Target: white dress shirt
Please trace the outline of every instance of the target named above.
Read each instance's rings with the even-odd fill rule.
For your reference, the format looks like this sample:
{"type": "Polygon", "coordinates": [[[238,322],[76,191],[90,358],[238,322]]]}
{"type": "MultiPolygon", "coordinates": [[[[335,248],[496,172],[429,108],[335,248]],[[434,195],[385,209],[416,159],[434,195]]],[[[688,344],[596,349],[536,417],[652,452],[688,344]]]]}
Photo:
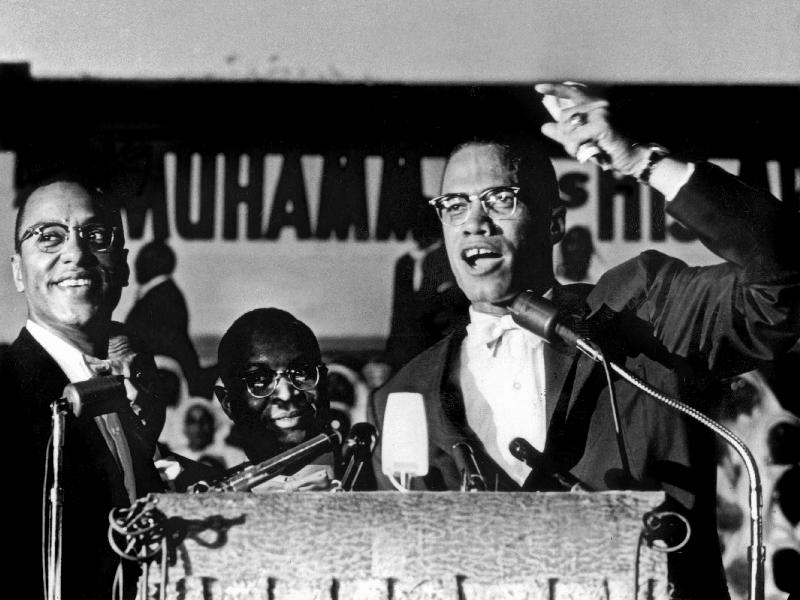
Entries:
{"type": "Polygon", "coordinates": [[[467,422],[483,443],[488,454],[519,484],[523,483],[531,471],[529,467],[512,456],[508,445],[515,437],[522,437],[543,452],[546,436],[545,379],[543,339],[519,327],[508,314],[501,317],[476,311],[470,308],[470,324],[460,350],[458,370],[459,385],[464,399],[467,422]]]}

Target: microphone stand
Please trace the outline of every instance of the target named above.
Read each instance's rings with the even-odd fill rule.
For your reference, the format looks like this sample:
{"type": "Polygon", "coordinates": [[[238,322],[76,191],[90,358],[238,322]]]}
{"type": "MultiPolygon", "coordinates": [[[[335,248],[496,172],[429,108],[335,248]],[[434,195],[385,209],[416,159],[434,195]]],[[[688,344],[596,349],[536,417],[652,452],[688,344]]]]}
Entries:
{"type": "Polygon", "coordinates": [[[680,401],[670,398],[612,361],[607,360],[597,346],[586,338],[576,338],[575,343],[576,347],[594,361],[606,364],[628,382],[655,399],[699,422],[721,437],[736,450],[745,465],[749,482],[749,497],[750,545],[748,549],[748,559],[750,570],[749,593],[747,597],[751,600],[764,600],[765,573],[764,569],[765,559],[765,548],[763,544],[762,501],[762,489],[760,477],[754,457],[744,442],[730,430],[695,409],[680,401]]]}
{"type": "Polygon", "coordinates": [[[461,474],[460,492],[483,492],[487,491],[486,483],[476,461],[472,447],[466,442],[456,442],[452,447],[454,454],[454,458],[461,474]]]}
{"type": "Polygon", "coordinates": [[[52,444],[48,456],[52,461],[52,481],[49,491],[49,502],[47,524],[47,551],[46,568],[47,578],[46,582],[47,600],[61,600],[62,596],[61,576],[62,572],[63,517],[64,492],[62,482],[62,478],[66,415],[70,413],[78,417],[90,408],[100,415],[114,410],[116,406],[127,403],[122,376],[104,377],[91,378],[83,382],[69,384],[64,388],[62,396],[51,403],[51,430],[52,444]]]}
{"type": "Polygon", "coordinates": [[[62,537],[63,497],[62,475],[63,461],[63,451],[65,439],[65,425],[66,415],[70,408],[69,402],[64,398],[58,398],[51,403],[52,459],[52,482],[49,490],[48,527],[48,545],[46,566],[47,578],[47,600],[61,600],[62,537]]]}
{"type": "Polygon", "coordinates": [[[326,451],[341,442],[341,434],[335,430],[328,433],[323,433],[260,463],[248,467],[212,484],[201,480],[189,487],[189,492],[196,493],[212,491],[217,492],[230,492],[249,491],[253,488],[276,476],[290,466],[306,459],[310,460],[326,451]]]}

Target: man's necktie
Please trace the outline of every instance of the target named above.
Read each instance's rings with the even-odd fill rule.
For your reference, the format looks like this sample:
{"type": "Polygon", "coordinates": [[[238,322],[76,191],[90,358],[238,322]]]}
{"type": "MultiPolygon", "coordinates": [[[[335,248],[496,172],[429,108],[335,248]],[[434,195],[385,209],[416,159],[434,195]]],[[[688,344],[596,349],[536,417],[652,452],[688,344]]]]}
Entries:
{"type": "Polygon", "coordinates": [[[113,374],[113,367],[111,361],[106,359],[101,359],[88,355],[84,355],[84,360],[87,366],[94,376],[107,376],[113,374]]]}
{"type": "MultiPolygon", "coordinates": [[[[124,433],[119,415],[115,413],[94,416],[95,422],[123,476],[123,482],[131,502],[137,497],[132,458],[129,445],[124,433]]],[[[115,371],[113,361],[98,358],[88,355],[84,355],[84,361],[93,375],[101,377],[113,375],[115,371]]]]}

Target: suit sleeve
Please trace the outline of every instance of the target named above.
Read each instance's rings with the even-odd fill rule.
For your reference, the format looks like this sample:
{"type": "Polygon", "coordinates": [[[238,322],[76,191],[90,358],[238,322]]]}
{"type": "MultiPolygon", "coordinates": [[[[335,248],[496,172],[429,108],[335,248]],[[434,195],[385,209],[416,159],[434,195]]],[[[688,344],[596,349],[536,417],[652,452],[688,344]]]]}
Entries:
{"type": "Polygon", "coordinates": [[[701,164],[667,210],[696,234],[707,247],[728,261],[719,265],[695,268],[655,251],[649,251],[609,272],[598,284],[596,297],[615,311],[631,309],[652,327],[652,332],[668,352],[678,357],[698,361],[718,375],[730,375],[754,368],[788,350],[800,335],[800,258],[798,216],[771,195],[749,187],[717,167],[701,164]]]}

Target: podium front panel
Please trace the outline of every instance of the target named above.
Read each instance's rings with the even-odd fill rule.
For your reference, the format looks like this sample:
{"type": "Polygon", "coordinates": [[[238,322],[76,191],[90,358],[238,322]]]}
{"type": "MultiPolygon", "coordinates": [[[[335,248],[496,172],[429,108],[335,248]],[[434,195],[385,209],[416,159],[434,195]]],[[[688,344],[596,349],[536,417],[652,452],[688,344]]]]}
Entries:
{"type": "MultiPolygon", "coordinates": [[[[305,598],[345,600],[349,598],[390,600],[417,598],[460,600],[507,598],[537,600],[583,598],[611,600],[666,597],[666,555],[649,550],[640,540],[642,515],[664,501],[662,492],[544,493],[369,492],[355,493],[299,492],[258,495],[245,493],[173,494],[158,495],[156,508],[167,517],[171,551],[166,590],[168,598],[213,600],[239,598],[274,600],[305,598]]],[[[158,591],[157,567],[150,567],[151,594],[158,591]]]]}

